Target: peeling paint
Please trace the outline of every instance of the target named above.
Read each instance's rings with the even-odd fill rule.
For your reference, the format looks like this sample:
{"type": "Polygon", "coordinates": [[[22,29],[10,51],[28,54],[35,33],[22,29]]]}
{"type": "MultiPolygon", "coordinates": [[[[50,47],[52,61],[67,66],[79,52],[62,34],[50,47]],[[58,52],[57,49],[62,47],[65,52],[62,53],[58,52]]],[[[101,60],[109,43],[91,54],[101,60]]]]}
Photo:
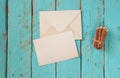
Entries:
{"type": "Polygon", "coordinates": [[[85,36],[87,36],[88,32],[85,32],[85,36]]]}
{"type": "Polygon", "coordinates": [[[54,6],[53,8],[53,3],[51,2],[49,6],[50,6],[50,10],[55,10],[54,6]]]}
{"type": "Polygon", "coordinates": [[[14,76],[14,73],[12,73],[12,76],[14,76]]]}
{"type": "Polygon", "coordinates": [[[90,49],[88,44],[86,48],[88,53],[89,51],[90,53],[90,49]]]}
{"type": "Polygon", "coordinates": [[[20,40],[20,47],[24,50],[22,51],[26,52],[28,45],[32,44],[31,43],[31,39],[29,39],[26,41],[20,40]]]}
{"type": "Polygon", "coordinates": [[[94,65],[97,66],[96,62],[94,65]]]}
{"type": "Polygon", "coordinates": [[[8,3],[6,6],[6,13],[9,13],[8,3]]]}
{"type": "Polygon", "coordinates": [[[60,1],[58,0],[56,0],[56,6],[55,7],[59,6],[60,5],[60,1]]]}
{"type": "Polygon", "coordinates": [[[80,8],[81,12],[82,10],[82,5],[80,8]]]}
{"type": "Polygon", "coordinates": [[[98,12],[97,16],[99,19],[100,15],[100,6],[98,6],[97,10],[98,8],[98,12]]]}
{"type": "Polygon", "coordinates": [[[120,47],[118,50],[120,51],[120,47]]]}
{"type": "Polygon", "coordinates": [[[24,75],[20,74],[21,77],[24,75]]]}
{"type": "Polygon", "coordinates": [[[4,32],[3,35],[4,38],[7,38],[7,32],[4,32]]]}
{"type": "Polygon", "coordinates": [[[27,25],[23,27],[26,29],[30,29],[30,26],[27,25]]]}
{"type": "Polygon", "coordinates": [[[120,32],[120,26],[117,27],[120,32]]]}

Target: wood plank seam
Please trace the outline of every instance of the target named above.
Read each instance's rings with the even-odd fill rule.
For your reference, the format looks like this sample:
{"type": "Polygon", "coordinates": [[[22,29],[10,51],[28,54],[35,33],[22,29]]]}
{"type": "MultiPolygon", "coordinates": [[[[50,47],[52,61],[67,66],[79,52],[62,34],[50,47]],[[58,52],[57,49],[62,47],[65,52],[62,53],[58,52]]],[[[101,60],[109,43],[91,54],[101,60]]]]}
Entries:
{"type": "MultiPolygon", "coordinates": [[[[80,55],[79,53],[80,57],[80,78],[82,78],[82,41],[80,39],[80,55]]],[[[83,20],[82,13],[82,0],[80,0],[80,4],[81,16],[81,22],[82,24],[80,25],[83,26],[82,23],[83,25],[82,21],[83,23],[82,18],[83,20]]],[[[83,34],[81,35],[83,36],[83,34]]],[[[84,27],[82,27],[82,28],[83,28],[84,27]]],[[[82,38],[83,38],[84,37],[82,37],[82,38]]]]}
{"type": "Polygon", "coordinates": [[[8,14],[9,10],[8,7],[9,9],[8,4],[8,0],[6,0],[6,31],[7,35],[6,48],[6,67],[5,72],[6,70],[5,74],[5,78],[7,78],[8,68],[7,64],[8,66],[8,14]]]}
{"type": "MultiPolygon", "coordinates": [[[[103,69],[103,78],[105,78],[105,42],[104,44],[104,48],[102,49],[104,50],[103,53],[104,51],[103,55],[104,53],[103,58],[103,64],[104,62],[103,69]]],[[[102,21],[103,25],[104,26],[105,26],[104,21],[105,21],[104,17],[105,13],[105,2],[106,1],[102,0],[103,8],[103,23],[102,21]]]]}
{"type": "Polygon", "coordinates": [[[80,78],[82,78],[82,46],[81,48],[82,44],[82,41],[80,41],[80,55],[79,53],[80,57],[80,78]]]}
{"type": "Polygon", "coordinates": [[[31,0],[31,54],[30,52],[31,60],[31,74],[30,72],[31,78],[32,78],[32,60],[33,62],[32,57],[33,45],[33,14],[34,16],[33,12],[33,8],[34,10],[33,5],[33,0],[31,0]]]}

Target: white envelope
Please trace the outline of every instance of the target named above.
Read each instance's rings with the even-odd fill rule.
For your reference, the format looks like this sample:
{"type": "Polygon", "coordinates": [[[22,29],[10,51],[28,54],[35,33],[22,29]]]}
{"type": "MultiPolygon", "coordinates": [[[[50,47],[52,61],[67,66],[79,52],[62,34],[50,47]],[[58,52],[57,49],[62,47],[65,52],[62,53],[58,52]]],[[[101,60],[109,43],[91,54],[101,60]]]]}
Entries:
{"type": "Polygon", "coordinates": [[[67,10],[69,11],[40,11],[39,15],[40,13],[40,37],[48,36],[49,35],[61,33],[67,31],[72,31],[74,35],[74,39],[77,40],[78,38],[78,40],[82,39],[82,34],[81,19],[81,11],[79,10],[69,10],[71,11],[67,10]]]}
{"type": "Polygon", "coordinates": [[[34,44],[36,51],[38,62],[40,66],[53,63],[56,62],[57,62],[73,58],[78,57],[78,53],[77,51],[75,42],[72,31],[68,32],[66,32],[55,35],[49,36],[39,39],[34,40],[34,44]]]}

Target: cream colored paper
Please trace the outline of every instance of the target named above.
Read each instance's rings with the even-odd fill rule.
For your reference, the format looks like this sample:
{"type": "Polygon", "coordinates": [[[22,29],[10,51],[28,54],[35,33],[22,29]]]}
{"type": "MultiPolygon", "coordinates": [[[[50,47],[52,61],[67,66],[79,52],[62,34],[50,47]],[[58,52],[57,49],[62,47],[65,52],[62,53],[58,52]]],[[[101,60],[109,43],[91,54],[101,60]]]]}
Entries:
{"type": "Polygon", "coordinates": [[[39,15],[40,13],[40,36],[42,37],[49,36],[49,35],[61,33],[67,31],[72,31],[74,35],[74,39],[77,40],[81,40],[82,38],[82,34],[81,19],[81,11],[79,10],[69,10],[71,11],[67,10],[69,11],[40,11],[39,15]]]}
{"type": "Polygon", "coordinates": [[[73,58],[78,57],[78,55],[75,42],[72,31],[68,32],[66,32],[55,35],[49,36],[39,39],[34,40],[34,44],[36,51],[37,56],[39,65],[42,66],[47,64],[51,64],[52,63],[61,61],[73,58]]]}

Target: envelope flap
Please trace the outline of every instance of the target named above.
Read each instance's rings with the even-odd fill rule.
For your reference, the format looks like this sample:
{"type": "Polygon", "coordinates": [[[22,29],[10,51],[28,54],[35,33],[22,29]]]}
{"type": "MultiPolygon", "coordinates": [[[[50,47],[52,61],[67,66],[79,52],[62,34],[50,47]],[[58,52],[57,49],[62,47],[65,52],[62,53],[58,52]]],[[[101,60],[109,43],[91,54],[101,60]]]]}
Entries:
{"type": "Polygon", "coordinates": [[[80,12],[80,10],[74,10],[70,11],[51,11],[47,12],[49,11],[45,12],[41,12],[42,15],[45,15],[42,17],[45,17],[47,23],[48,23],[52,26],[58,31],[59,31],[59,32],[64,30],[68,25],[69,27],[69,23],[70,25],[71,23],[80,12]],[[42,14],[43,13],[45,14],[42,14]]]}

